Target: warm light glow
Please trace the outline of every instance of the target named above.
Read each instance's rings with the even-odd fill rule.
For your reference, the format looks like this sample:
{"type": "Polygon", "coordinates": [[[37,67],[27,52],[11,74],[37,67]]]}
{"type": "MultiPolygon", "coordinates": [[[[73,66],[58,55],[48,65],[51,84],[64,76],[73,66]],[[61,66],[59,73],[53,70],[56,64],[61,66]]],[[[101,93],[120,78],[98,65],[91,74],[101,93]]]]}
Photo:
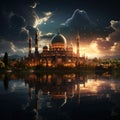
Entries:
{"type": "MultiPolygon", "coordinates": [[[[86,83],[84,84],[76,84],[74,89],[77,94],[78,90],[82,96],[84,94],[89,95],[94,94],[92,95],[101,94],[99,93],[104,94],[103,91],[107,91],[105,90],[109,88],[109,91],[111,91],[111,90],[115,92],[118,92],[119,90],[119,83],[117,86],[116,83],[113,81],[109,81],[98,79],[97,80],[93,79],[88,79],[86,83]]],[[[109,93],[105,96],[109,97],[109,93]]]]}
{"type": "Polygon", "coordinates": [[[85,91],[83,92],[89,91],[91,93],[97,93],[99,89],[100,86],[105,83],[105,81],[101,81],[97,80],[98,81],[93,80],[89,80],[85,83],[85,87],[82,87],[81,90],[85,91]]]}
{"type": "Polygon", "coordinates": [[[46,15],[42,18],[38,18],[40,17],[36,14],[34,15],[35,19],[35,21],[33,27],[35,28],[39,25],[43,23],[47,23],[45,22],[49,20],[48,19],[52,16],[52,12],[45,12],[47,13],[43,13],[46,15]]]}
{"type": "MultiPolygon", "coordinates": [[[[98,46],[96,42],[93,42],[88,45],[86,44],[82,45],[81,43],[80,48],[80,57],[85,56],[89,58],[101,57],[102,55],[101,51],[98,49],[98,46]]],[[[73,48],[73,52],[76,53],[77,48],[76,47],[74,44],[73,48]]]]}
{"type": "Polygon", "coordinates": [[[96,42],[92,42],[90,45],[90,47],[94,52],[99,53],[100,52],[98,48],[98,44],[96,42]]]}
{"type": "Polygon", "coordinates": [[[110,38],[108,37],[106,37],[106,41],[110,41],[110,38]]]}
{"type": "Polygon", "coordinates": [[[75,54],[77,49],[76,46],[73,46],[73,51],[75,54]]]}

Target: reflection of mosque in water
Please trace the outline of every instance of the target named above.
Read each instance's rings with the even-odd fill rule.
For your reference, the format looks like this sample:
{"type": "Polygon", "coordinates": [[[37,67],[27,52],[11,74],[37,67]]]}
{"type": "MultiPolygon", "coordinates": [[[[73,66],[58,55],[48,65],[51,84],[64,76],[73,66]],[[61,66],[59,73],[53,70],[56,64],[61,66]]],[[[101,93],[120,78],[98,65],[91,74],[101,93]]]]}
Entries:
{"type": "MultiPolygon", "coordinates": [[[[41,96],[44,95],[48,96],[50,100],[51,101],[46,102],[46,105],[43,105],[49,108],[55,107],[59,108],[63,106],[67,103],[67,99],[71,99],[76,96],[77,98],[77,102],[80,103],[80,84],[84,86],[87,79],[86,80],[86,76],[82,75],[68,74],[63,75],[59,75],[53,74],[54,75],[46,74],[42,76],[38,76],[34,74],[32,74],[28,76],[26,80],[25,78],[25,83],[29,85],[29,100],[35,99],[35,107],[36,115],[39,115],[38,114],[38,110],[42,107],[41,102],[42,104],[41,96]],[[33,91],[35,92],[34,97],[33,96],[33,91]]],[[[37,117],[39,116],[35,116],[37,117]]]]}
{"type": "Polygon", "coordinates": [[[42,90],[44,94],[48,94],[49,95],[54,99],[59,99],[63,98],[65,99],[69,97],[71,98],[72,97],[76,94],[79,94],[77,93],[79,89],[76,88],[78,88],[78,84],[83,84],[85,87],[86,77],[84,76],[79,76],[74,74],[56,75],[57,74],[49,75],[51,74],[46,75],[46,74],[42,76],[37,76],[34,74],[32,75],[31,75],[26,79],[25,80],[26,83],[29,84],[29,91],[30,99],[32,94],[31,94],[33,89],[35,90],[35,94],[38,95],[40,89],[41,90],[42,90]]]}
{"type": "MultiPolygon", "coordinates": [[[[42,108],[43,111],[43,107],[45,109],[49,109],[49,107],[52,111],[52,109],[65,107],[66,104],[73,100],[78,104],[80,103],[80,96],[82,101],[82,97],[87,96],[96,95],[99,89],[96,88],[100,88],[100,84],[103,84],[103,81],[99,81],[95,79],[99,79],[99,76],[94,74],[53,74],[46,74],[42,75],[37,73],[32,73],[30,74],[25,74],[27,75],[19,74],[11,74],[10,76],[6,74],[3,78],[4,78],[4,85],[5,89],[8,89],[9,87],[9,80],[13,80],[22,79],[28,87],[29,89],[29,97],[28,101],[24,106],[24,110],[28,109],[29,107],[33,105],[33,108],[36,114],[36,119],[40,118],[40,113],[42,108]],[[92,79],[94,80],[89,80],[92,79]]],[[[108,96],[108,95],[109,94],[105,95],[108,96]]],[[[104,79],[103,77],[102,79],[104,79]]],[[[102,94],[103,96],[103,93],[102,94]]]]}
{"type": "Polygon", "coordinates": [[[31,107],[31,101],[34,101],[34,108],[33,108],[36,114],[36,119],[38,119],[39,113],[38,113],[41,108],[46,106],[48,108],[58,108],[62,107],[66,104],[68,99],[71,99],[75,97],[77,98],[77,103],[80,103],[80,86],[81,84],[84,88],[85,87],[85,83],[87,80],[87,79],[86,75],[67,74],[51,74],[45,74],[43,75],[33,73],[26,75],[22,75],[22,76],[18,74],[5,75],[4,80],[4,86],[6,90],[9,86],[9,79],[8,79],[10,76],[10,79],[15,80],[19,78],[20,78],[25,81],[25,84],[29,86],[29,99],[28,104],[27,102],[25,106],[24,104],[24,110],[26,110],[30,105],[31,107]]]}

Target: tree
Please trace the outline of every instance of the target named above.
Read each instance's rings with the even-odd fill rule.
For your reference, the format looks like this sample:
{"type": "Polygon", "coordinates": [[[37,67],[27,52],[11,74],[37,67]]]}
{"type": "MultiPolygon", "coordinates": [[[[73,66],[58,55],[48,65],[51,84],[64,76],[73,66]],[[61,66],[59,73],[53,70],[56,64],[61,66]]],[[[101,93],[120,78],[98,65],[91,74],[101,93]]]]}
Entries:
{"type": "Polygon", "coordinates": [[[3,58],[3,61],[5,65],[6,68],[8,65],[8,53],[6,51],[3,58]]]}

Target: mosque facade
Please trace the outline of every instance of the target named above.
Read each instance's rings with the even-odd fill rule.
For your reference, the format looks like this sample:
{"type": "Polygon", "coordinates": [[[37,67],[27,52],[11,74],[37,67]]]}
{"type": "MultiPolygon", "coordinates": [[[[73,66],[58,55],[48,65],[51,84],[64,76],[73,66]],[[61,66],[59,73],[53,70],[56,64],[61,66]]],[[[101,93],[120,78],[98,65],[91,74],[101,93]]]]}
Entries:
{"type": "Polygon", "coordinates": [[[85,62],[85,55],[84,57],[80,57],[80,46],[79,42],[80,44],[80,38],[78,34],[75,39],[76,43],[76,54],[73,50],[73,46],[72,44],[68,44],[66,39],[62,34],[58,33],[56,35],[55,34],[51,40],[51,44],[50,42],[49,46],[45,46],[42,48],[42,52],[40,53],[38,50],[38,42],[39,42],[38,38],[38,34],[36,31],[35,36],[35,40],[34,38],[35,46],[35,50],[33,54],[32,51],[32,38],[29,38],[29,49],[28,58],[26,59],[26,63],[27,65],[32,67],[35,66],[40,65],[46,67],[48,66],[49,67],[63,66],[74,67],[80,64],[84,64],[85,62]]]}

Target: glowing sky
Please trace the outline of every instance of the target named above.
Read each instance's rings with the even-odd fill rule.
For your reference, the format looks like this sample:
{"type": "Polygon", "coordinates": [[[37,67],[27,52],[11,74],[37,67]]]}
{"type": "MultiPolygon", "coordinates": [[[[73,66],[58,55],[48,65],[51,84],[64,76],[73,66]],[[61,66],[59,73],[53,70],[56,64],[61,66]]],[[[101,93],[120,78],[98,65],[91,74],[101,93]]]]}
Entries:
{"type": "MultiPolygon", "coordinates": [[[[68,43],[72,42],[75,47],[75,36],[79,31],[80,37],[80,45],[81,55],[85,53],[89,57],[93,57],[110,56],[108,55],[115,56],[119,56],[120,44],[120,13],[119,15],[120,8],[117,2],[112,0],[108,1],[102,0],[90,0],[92,1],[85,0],[81,0],[77,1],[73,0],[14,0],[12,1],[2,0],[0,6],[0,27],[1,25],[0,34],[0,57],[4,52],[8,52],[9,55],[18,54],[23,56],[28,54],[28,37],[30,36],[34,38],[34,34],[37,29],[40,35],[39,42],[39,50],[41,51],[42,47],[49,44],[51,39],[56,32],[57,34],[58,28],[62,34],[66,37],[68,43]]],[[[32,45],[34,46],[34,40],[32,45]]],[[[34,53],[34,47],[33,51],[34,53]]]]}

